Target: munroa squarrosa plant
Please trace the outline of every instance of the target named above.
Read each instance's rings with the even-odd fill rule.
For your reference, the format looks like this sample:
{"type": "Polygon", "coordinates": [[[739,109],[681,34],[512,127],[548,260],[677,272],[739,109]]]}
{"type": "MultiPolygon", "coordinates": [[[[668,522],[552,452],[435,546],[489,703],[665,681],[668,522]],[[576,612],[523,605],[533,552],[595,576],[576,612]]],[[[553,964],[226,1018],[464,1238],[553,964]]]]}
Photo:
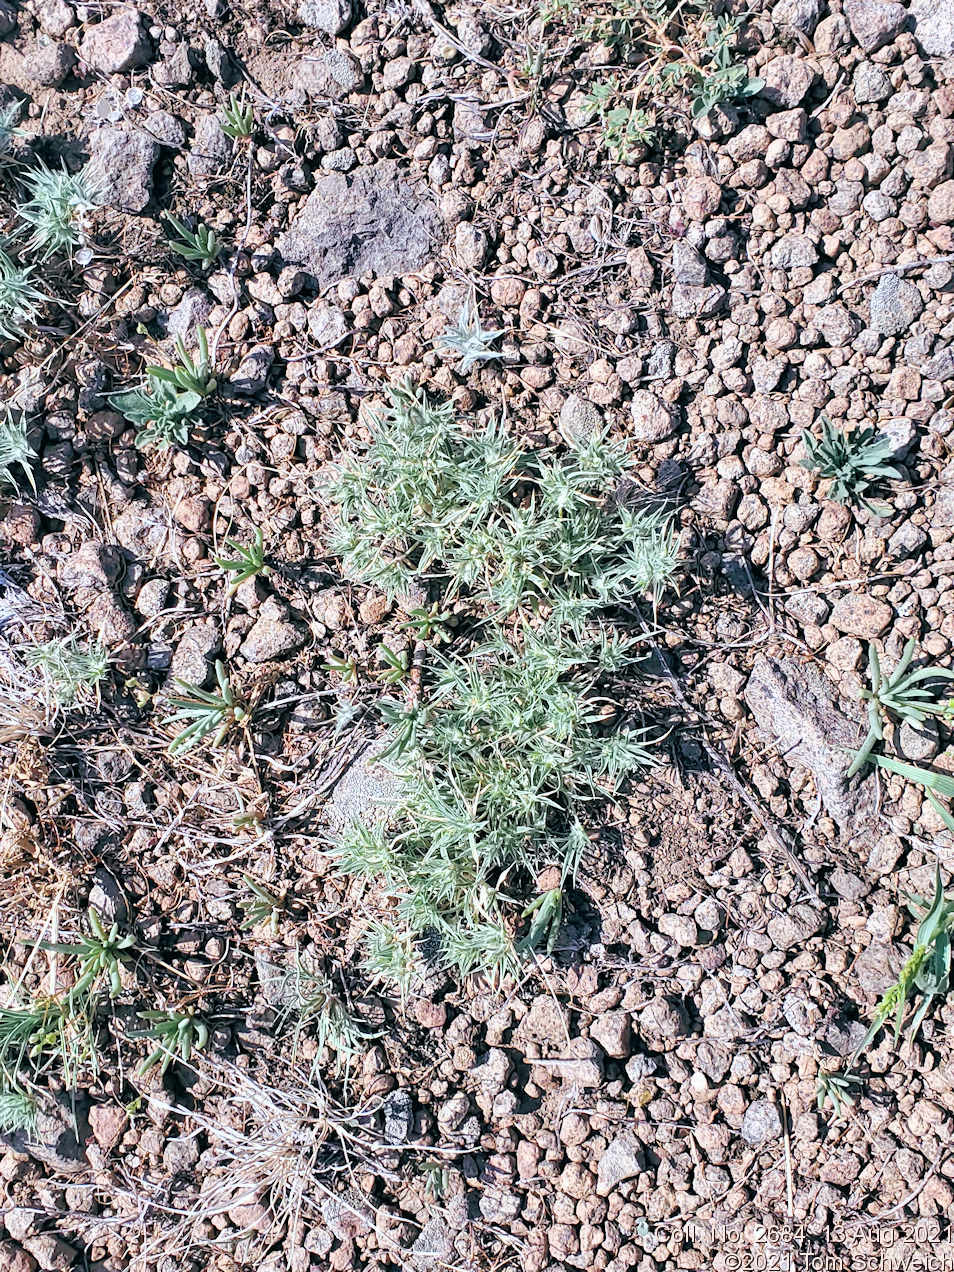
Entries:
{"type": "MultiPolygon", "coordinates": [[[[479,971],[497,978],[516,968],[520,951],[532,943],[516,932],[535,874],[556,865],[564,882],[574,874],[587,845],[586,808],[612,794],[627,773],[654,762],[647,730],[615,728],[606,695],[615,676],[639,658],[633,642],[612,631],[605,618],[611,607],[657,594],[678,565],[675,539],[664,518],[628,508],[615,493],[627,465],[625,451],[601,434],[547,455],[524,452],[497,422],[472,430],[454,419],[451,408],[430,403],[423,392],[408,385],[390,390],[390,407],[370,419],[372,437],[365,453],[342,464],[329,490],[339,512],[333,541],[351,578],[376,584],[394,597],[416,582],[439,594],[438,606],[464,596],[477,614],[481,640],[464,652],[431,650],[418,688],[378,704],[389,741],[384,751],[401,779],[402,793],[395,807],[375,825],[353,824],[334,849],[341,872],[376,880],[393,902],[385,940],[369,942],[367,965],[374,975],[407,993],[423,964],[422,947],[463,974],[479,971]]],[[[552,950],[560,907],[548,896],[548,922],[528,925],[552,950]]]]}

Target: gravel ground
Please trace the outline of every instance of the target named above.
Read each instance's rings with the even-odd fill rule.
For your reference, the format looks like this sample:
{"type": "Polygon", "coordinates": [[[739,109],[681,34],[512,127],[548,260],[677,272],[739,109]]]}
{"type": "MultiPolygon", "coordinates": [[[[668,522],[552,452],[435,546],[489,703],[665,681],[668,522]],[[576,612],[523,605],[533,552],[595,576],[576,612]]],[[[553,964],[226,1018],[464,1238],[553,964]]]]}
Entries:
{"type": "MultiPolygon", "coordinates": [[[[6,985],[53,992],[65,965],[26,942],[81,933],[89,906],[137,941],[120,990],[96,1019],[97,1058],[36,1079],[37,1128],[0,1135],[0,1269],[292,1269],[712,1269],[905,1266],[929,1250],[954,1260],[952,1006],[938,993],[913,1039],[880,1033],[866,1053],[850,1107],[817,1109],[818,1074],[844,1070],[915,942],[907,901],[954,871],[954,837],[919,786],[886,771],[846,780],[847,759],[862,738],[869,641],[890,669],[914,636],[919,666],[952,667],[954,582],[954,3],[950,0],[755,0],[730,6],[741,19],[735,57],[759,87],[693,121],[686,87],[652,80],[702,6],[664,4],[675,23],[653,35],[651,5],[525,8],[322,0],[130,4],[0,3],[0,102],[23,104],[0,191],[5,222],[13,226],[20,164],[93,165],[99,196],[82,249],[36,269],[52,300],[22,335],[1,345],[0,396],[29,414],[37,490],[0,491],[4,794],[0,902],[6,985]],[[591,814],[591,847],[569,892],[557,945],[500,986],[434,969],[405,1001],[370,980],[361,958],[362,931],[386,904],[375,888],[337,873],[326,851],[348,817],[371,814],[393,779],[376,759],[374,649],[407,649],[406,605],[345,579],[327,545],[328,508],[320,487],[331,460],[369,436],[360,409],[407,375],[468,418],[500,414],[531,451],[602,424],[629,447],[637,483],[675,505],[681,568],[657,604],[619,619],[653,627],[654,657],[625,691],[626,709],[658,727],[660,761],[591,814]],[[211,333],[219,386],[189,444],[137,450],[133,430],[108,399],[202,326],[211,333]],[[237,745],[171,756],[161,695],[173,676],[212,689],[216,657],[256,711],[237,745]],[[869,423],[888,441],[898,475],[851,509],[801,459],[823,413],[838,427],[869,423]],[[111,661],[96,702],[49,717],[17,651],[67,633],[103,641],[111,661]],[[139,1076],[138,1011],[193,1007],[210,1031],[191,1061],[139,1076]],[[289,1026],[288,977],[300,963],[315,972],[358,1029],[346,1063],[317,1028],[289,1026]],[[655,114],[653,133],[616,152],[586,96],[603,83],[655,114]],[[472,300],[500,354],[464,374],[438,338],[472,300]],[[260,527],[271,571],[232,590],[212,559],[260,527]],[[225,249],[209,269],[174,255],[164,212],[212,227],[225,249]],[[275,930],[246,924],[247,875],[287,901],[275,930]],[[232,141],[218,126],[231,92],[254,108],[252,137],[232,141]],[[354,657],[357,685],[328,665],[354,657]]],[[[936,720],[886,730],[885,753],[954,775],[949,728],[936,720]]]]}

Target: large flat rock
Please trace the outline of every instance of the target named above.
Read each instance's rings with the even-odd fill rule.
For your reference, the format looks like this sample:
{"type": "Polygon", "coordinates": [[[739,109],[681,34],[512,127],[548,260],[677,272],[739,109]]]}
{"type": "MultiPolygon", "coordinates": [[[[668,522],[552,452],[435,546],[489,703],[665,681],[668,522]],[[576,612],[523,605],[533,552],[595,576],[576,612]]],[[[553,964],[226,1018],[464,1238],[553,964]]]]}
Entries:
{"type": "Polygon", "coordinates": [[[436,208],[400,175],[395,164],[384,162],[349,173],[331,172],[324,174],[285,234],[278,240],[278,249],[287,262],[300,265],[316,278],[321,288],[332,285],[345,277],[371,274],[380,277],[412,273],[426,263],[442,235],[442,223],[436,208]]]}

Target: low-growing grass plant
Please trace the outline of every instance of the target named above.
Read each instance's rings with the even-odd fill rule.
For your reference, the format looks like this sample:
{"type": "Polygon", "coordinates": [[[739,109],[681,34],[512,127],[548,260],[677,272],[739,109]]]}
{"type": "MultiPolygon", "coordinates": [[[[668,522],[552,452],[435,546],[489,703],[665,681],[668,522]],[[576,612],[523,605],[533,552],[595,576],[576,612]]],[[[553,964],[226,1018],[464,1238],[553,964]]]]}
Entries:
{"type": "Polygon", "coordinates": [[[35,492],[37,488],[31,463],[38,457],[28,441],[28,422],[24,412],[16,412],[6,403],[0,409],[0,483],[19,489],[19,483],[12,469],[17,466],[35,492]]]}
{"type": "Polygon", "coordinates": [[[135,938],[132,934],[120,935],[118,923],[114,922],[107,930],[95,908],[90,908],[88,915],[91,932],[89,936],[81,937],[74,943],[37,941],[36,948],[75,960],[77,968],[77,979],[69,992],[70,999],[78,1000],[94,994],[102,983],[107,983],[110,998],[118,996],[122,990],[121,968],[132,960],[130,951],[135,945],[135,938]]]}
{"type": "Polygon", "coordinates": [[[237,97],[235,93],[231,93],[228,105],[223,108],[223,119],[220,124],[221,131],[233,139],[245,139],[251,136],[254,129],[254,114],[252,106],[237,97]]]}
{"type": "Polygon", "coordinates": [[[272,935],[277,934],[286,905],[286,893],[275,893],[256,881],[250,875],[244,874],[243,881],[251,893],[251,897],[239,901],[239,908],[243,910],[246,916],[241,930],[249,930],[266,923],[272,935]]]}
{"type": "Polygon", "coordinates": [[[141,1030],[130,1031],[129,1037],[156,1041],[156,1045],[139,1067],[138,1074],[143,1077],[158,1064],[160,1074],[164,1075],[174,1061],[181,1060],[188,1063],[194,1052],[203,1050],[208,1044],[210,1036],[209,1026],[191,1005],[180,1009],[161,1011],[143,1011],[138,1013],[139,1018],[149,1023],[149,1027],[141,1030]]]}
{"type": "Polygon", "coordinates": [[[164,215],[178,237],[178,241],[172,240],[169,245],[172,250],[185,259],[199,264],[201,268],[207,269],[216,263],[224,247],[211,228],[203,224],[198,224],[195,230],[191,230],[183,223],[167,211],[164,215]]]}
{"type": "Polygon", "coordinates": [[[954,930],[954,899],[945,896],[940,870],[937,865],[933,897],[906,894],[909,911],[919,922],[912,951],[906,960],[896,981],[881,997],[868,1030],[858,1044],[844,1073],[819,1075],[818,1106],[820,1111],[830,1100],[837,1116],[842,1116],[842,1106],[853,1104],[848,1089],[849,1085],[857,1085],[863,1080],[850,1072],[882,1030],[893,1021],[893,1039],[896,1046],[906,1023],[909,1042],[914,1042],[933,1000],[949,992],[951,965],[951,935],[954,930]],[[916,1004],[910,1012],[913,999],[916,1004]]]}
{"type": "Polygon", "coordinates": [[[196,685],[177,679],[173,682],[187,697],[174,697],[169,699],[169,704],[177,710],[165,720],[167,724],[188,722],[168,746],[169,754],[174,756],[186,753],[201,742],[210,739],[210,745],[214,748],[221,746],[231,729],[247,720],[249,714],[244,704],[240,702],[231,686],[225,665],[220,659],[214,664],[219,693],[209,692],[196,685]]]}
{"type": "Polygon", "coordinates": [[[246,546],[231,538],[226,538],[225,542],[227,547],[237,554],[234,558],[217,557],[213,558],[214,562],[220,569],[233,576],[228,589],[228,595],[232,595],[244,582],[260,574],[267,578],[271,573],[270,567],[265,563],[264,544],[264,536],[260,527],[255,527],[252,545],[246,546]]]}
{"type": "Polygon", "coordinates": [[[885,480],[901,480],[904,474],[888,462],[892,456],[891,443],[870,424],[848,433],[836,427],[827,416],[821,415],[821,437],[817,439],[807,431],[803,431],[801,439],[807,457],[799,461],[800,465],[831,481],[827,496],[830,500],[849,506],[863,506],[876,513],[882,511],[870,503],[864,494],[874,482],[885,480]]]}
{"type": "Polygon", "coordinates": [[[44,260],[61,251],[72,257],[73,250],[84,242],[87,217],[98,205],[98,194],[95,180],[88,167],[73,175],[65,167],[54,171],[41,162],[23,177],[30,198],[18,207],[18,216],[32,231],[26,241],[27,248],[44,260]]]}
{"type": "Polygon", "coordinates": [[[624,505],[615,488],[627,465],[624,451],[600,434],[550,455],[524,454],[496,422],[469,429],[454,420],[450,407],[432,405],[423,393],[407,385],[391,390],[389,410],[370,418],[372,439],[365,456],[341,466],[331,490],[340,511],[335,541],[349,575],[395,594],[426,581],[442,593],[437,606],[412,619],[420,635],[436,636],[451,598],[462,596],[479,612],[484,637],[476,647],[454,654],[430,648],[424,687],[376,704],[388,737],[383,751],[400,777],[402,793],[385,822],[353,824],[333,850],[341,872],[379,881],[395,910],[389,923],[373,922],[367,932],[367,968],[406,995],[424,967],[422,940],[462,974],[479,971],[498,979],[516,969],[520,953],[543,942],[552,951],[562,916],[563,887],[552,888],[530,906],[520,896],[544,867],[557,865],[564,885],[573,876],[589,841],[582,818],[586,805],[612,796],[627,773],[654,763],[649,730],[611,727],[601,688],[638,658],[636,644],[607,629],[600,611],[653,595],[676,570],[676,542],[664,520],[624,505]],[[532,920],[519,950],[512,931],[523,918],[532,920]]]}

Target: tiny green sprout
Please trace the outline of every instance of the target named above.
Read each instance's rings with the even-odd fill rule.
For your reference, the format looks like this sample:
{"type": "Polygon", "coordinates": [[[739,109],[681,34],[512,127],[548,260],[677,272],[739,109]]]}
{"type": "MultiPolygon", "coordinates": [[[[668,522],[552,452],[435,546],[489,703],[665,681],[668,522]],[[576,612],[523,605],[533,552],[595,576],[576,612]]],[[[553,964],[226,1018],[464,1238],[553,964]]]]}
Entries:
{"type": "Polygon", "coordinates": [[[216,262],[224,247],[211,228],[201,223],[193,231],[167,211],[165,217],[179,238],[179,242],[171,241],[169,245],[172,250],[187,260],[199,263],[201,268],[208,269],[216,262]]]}
{"type": "Polygon", "coordinates": [[[211,747],[219,747],[233,726],[243,724],[248,718],[247,708],[238,701],[230,684],[226,668],[220,659],[214,665],[220,693],[208,692],[191,683],[176,679],[173,683],[190,697],[169,699],[170,705],[177,709],[167,720],[167,724],[189,721],[187,727],[177,734],[168,747],[169,754],[175,756],[186,753],[200,742],[211,736],[211,747]]]}
{"type": "Polygon", "coordinates": [[[407,705],[387,698],[377,703],[384,725],[392,731],[393,740],[387,748],[380,752],[380,758],[399,758],[407,751],[416,748],[419,733],[428,716],[428,709],[418,704],[407,705]]]}
{"type": "Polygon", "coordinates": [[[16,413],[5,403],[0,414],[0,482],[19,490],[18,482],[12,471],[13,465],[18,465],[35,493],[36,489],[35,479],[32,469],[32,461],[38,457],[28,441],[26,415],[22,412],[16,413]]]}
{"type": "Polygon", "coordinates": [[[944,716],[946,705],[935,700],[935,691],[924,687],[923,682],[941,679],[954,680],[954,671],[946,668],[922,668],[908,672],[916,647],[915,638],[911,637],[907,642],[898,665],[890,675],[883,675],[875,643],[869,643],[869,673],[871,688],[862,690],[861,698],[868,703],[869,730],[864,742],[856,754],[847,772],[848,778],[857,773],[868,760],[877,742],[884,739],[883,722],[885,717],[894,715],[909,725],[921,724],[929,715],[944,716]]]}
{"type": "Polygon", "coordinates": [[[91,934],[72,944],[36,941],[36,948],[75,959],[78,965],[78,978],[69,992],[68,1001],[78,1000],[94,990],[101,979],[108,980],[110,998],[118,996],[122,992],[121,967],[132,959],[128,952],[135,944],[135,938],[131,933],[120,937],[118,923],[114,922],[107,930],[96,910],[91,907],[88,912],[91,934]]]}
{"type": "Polygon", "coordinates": [[[336,673],[340,676],[343,684],[357,684],[359,679],[357,661],[354,655],[349,655],[346,659],[330,653],[326,662],[321,665],[323,670],[336,673]]]}
{"type": "Polygon", "coordinates": [[[137,448],[142,449],[153,446],[162,452],[174,444],[185,446],[189,443],[191,423],[202,402],[201,394],[193,391],[180,392],[173,384],[162,378],[149,374],[145,385],[114,394],[108,399],[110,404],[137,428],[135,443],[137,448]]]}
{"type": "Polygon", "coordinates": [[[265,564],[264,553],[264,537],[261,528],[255,527],[253,545],[244,546],[232,538],[226,538],[225,544],[236,553],[236,557],[232,559],[221,557],[213,558],[215,564],[224,571],[234,575],[226,595],[231,595],[247,580],[259,574],[267,578],[271,573],[270,567],[265,564]]]}
{"type": "Polygon", "coordinates": [[[0,339],[13,340],[21,338],[29,327],[35,323],[41,306],[51,302],[53,298],[34,285],[31,276],[33,266],[20,266],[4,250],[0,249],[0,339]]]}
{"type": "Polygon", "coordinates": [[[457,322],[445,328],[438,339],[439,345],[449,352],[459,355],[461,359],[457,369],[460,374],[466,374],[476,363],[499,358],[499,352],[492,348],[492,344],[504,334],[503,329],[493,330],[483,330],[476,308],[469,299],[464,305],[457,322]]]}
{"type": "Polygon", "coordinates": [[[151,1023],[151,1027],[141,1030],[131,1031],[129,1036],[135,1038],[158,1039],[158,1044],[138,1068],[138,1075],[143,1076],[160,1063],[160,1074],[164,1075],[174,1060],[181,1058],[185,1062],[190,1061],[193,1051],[204,1049],[208,1044],[210,1033],[209,1027],[199,1016],[194,1007],[189,1006],[178,1010],[168,1011],[146,1011],[137,1013],[140,1019],[151,1023]]]}
{"type": "Polygon", "coordinates": [[[251,136],[254,126],[254,115],[252,106],[240,101],[235,94],[231,92],[228,106],[223,108],[224,119],[220,124],[221,131],[233,139],[243,139],[251,136]]]}
{"type": "Polygon", "coordinates": [[[379,657],[386,665],[386,670],[379,672],[378,677],[384,684],[391,685],[401,682],[407,677],[410,665],[410,652],[405,649],[398,654],[382,643],[379,648],[379,657]]]}
{"type": "Polygon", "coordinates": [[[249,930],[267,922],[272,935],[277,934],[280,920],[285,910],[287,893],[277,894],[271,892],[245,873],[242,880],[252,893],[252,897],[239,902],[239,906],[247,916],[241,930],[249,930]]]}
{"type": "Polygon", "coordinates": [[[832,481],[826,496],[832,501],[851,506],[862,505],[876,513],[880,511],[865,498],[865,492],[872,482],[884,479],[900,480],[904,474],[887,462],[891,457],[891,443],[871,425],[846,433],[835,426],[827,416],[821,415],[822,436],[817,440],[805,430],[801,438],[807,457],[799,461],[800,465],[832,481]]]}
{"type": "Polygon", "coordinates": [[[446,1164],[438,1160],[430,1160],[423,1164],[421,1173],[425,1191],[435,1203],[441,1201],[446,1194],[450,1180],[450,1173],[446,1164]]]}
{"type": "Polygon", "coordinates": [[[529,934],[516,946],[519,952],[524,953],[536,948],[546,939],[546,955],[552,954],[562,922],[563,908],[563,888],[556,887],[536,898],[522,913],[522,919],[534,915],[529,934]]]}
{"type": "Polygon", "coordinates": [[[850,1086],[860,1086],[864,1079],[847,1071],[843,1073],[831,1072],[821,1072],[818,1079],[817,1090],[817,1111],[823,1113],[827,1103],[831,1103],[836,1120],[840,1120],[844,1115],[845,1109],[854,1106],[855,1100],[854,1095],[849,1091],[850,1086]]]}
{"type": "Polygon", "coordinates": [[[146,366],[146,373],[152,380],[166,383],[183,390],[197,394],[202,398],[209,396],[218,385],[210,364],[208,340],[205,328],[199,324],[196,330],[198,356],[193,360],[186,347],[182,335],[176,336],[175,345],[180,361],[178,366],[171,368],[155,366],[146,366]]]}
{"type": "Polygon", "coordinates": [[[453,615],[448,611],[441,611],[438,603],[434,602],[428,609],[416,608],[409,612],[409,620],[398,625],[402,628],[412,632],[416,640],[427,641],[433,637],[438,643],[448,643],[452,640],[453,630],[450,626],[453,615]]]}

